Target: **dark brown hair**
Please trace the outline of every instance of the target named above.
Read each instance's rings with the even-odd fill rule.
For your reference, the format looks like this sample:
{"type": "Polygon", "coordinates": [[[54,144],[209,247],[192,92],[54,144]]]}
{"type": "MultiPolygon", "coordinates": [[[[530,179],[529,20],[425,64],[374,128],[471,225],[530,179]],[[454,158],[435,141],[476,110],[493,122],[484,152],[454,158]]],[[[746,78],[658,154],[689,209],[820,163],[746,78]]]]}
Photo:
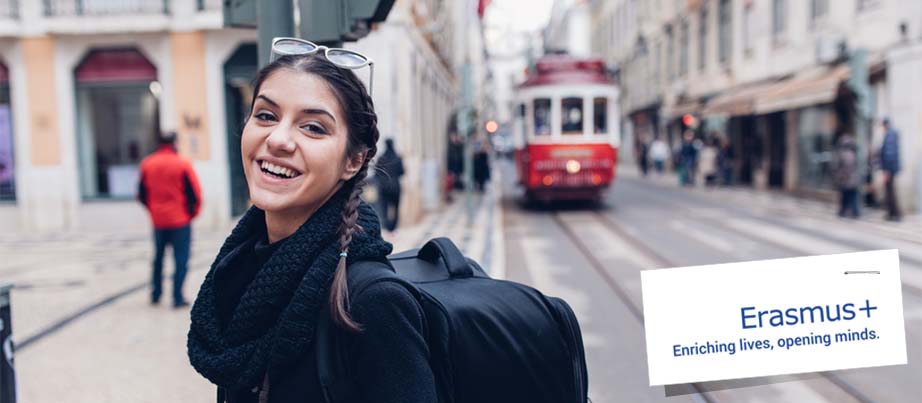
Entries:
{"type": "MultiPolygon", "coordinates": [[[[379,135],[377,127],[377,118],[372,100],[363,84],[351,70],[340,68],[318,55],[284,56],[263,68],[256,77],[254,88],[254,102],[263,82],[275,71],[284,69],[316,75],[325,81],[334,94],[344,114],[348,132],[346,152],[347,158],[358,153],[366,152],[362,166],[354,176],[343,184],[344,191],[351,193],[343,209],[338,234],[341,252],[347,253],[349,245],[356,230],[363,230],[357,223],[359,206],[369,163],[376,154],[379,135]]],[[[356,332],[361,331],[361,326],[350,317],[348,310],[348,291],[346,271],[346,257],[340,256],[331,287],[329,304],[333,321],[345,330],[356,332]]]]}

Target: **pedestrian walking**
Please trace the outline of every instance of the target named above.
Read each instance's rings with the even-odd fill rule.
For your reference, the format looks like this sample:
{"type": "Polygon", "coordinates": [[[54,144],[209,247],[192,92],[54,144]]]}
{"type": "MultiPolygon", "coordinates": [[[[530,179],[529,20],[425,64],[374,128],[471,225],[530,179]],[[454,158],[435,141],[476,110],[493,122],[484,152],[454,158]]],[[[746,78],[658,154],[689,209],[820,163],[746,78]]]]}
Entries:
{"type": "Polygon", "coordinates": [[[640,136],[637,140],[635,147],[635,156],[637,160],[638,165],[643,176],[646,176],[648,173],[650,160],[649,155],[649,147],[646,140],[645,136],[640,136]]]}
{"type": "Polygon", "coordinates": [[[479,135],[477,135],[473,144],[473,148],[474,152],[473,161],[475,188],[478,192],[483,192],[485,188],[485,183],[489,181],[491,176],[491,170],[489,158],[489,146],[488,142],[483,140],[479,135]]]}
{"type": "Polygon", "coordinates": [[[880,151],[880,164],[884,175],[885,193],[885,201],[887,209],[886,219],[892,221],[900,221],[902,215],[898,203],[898,198],[895,188],[895,178],[901,168],[899,135],[898,131],[892,128],[890,124],[889,118],[883,118],[882,125],[885,133],[883,142],[880,151]]]}
{"type": "Polygon", "coordinates": [[[392,232],[397,228],[399,213],[399,207],[401,195],[401,188],[400,179],[404,173],[404,168],[402,159],[396,152],[394,148],[394,141],[391,137],[385,140],[385,151],[378,159],[376,166],[378,191],[380,206],[380,210],[386,230],[392,232]]]}
{"type": "Polygon", "coordinates": [[[140,165],[140,178],[138,188],[138,200],[148,209],[154,228],[154,254],[151,285],[151,304],[158,304],[162,293],[163,261],[167,245],[171,247],[174,260],[173,287],[173,306],[179,308],[188,305],[182,290],[187,271],[187,265],[191,248],[191,222],[199,213],[202,200],[199,182],[191,162],[177,154],[175,145],[176,132],[169,132],[161,135],[159,139],[159,149],[144,159],[140,165]]]}
{"type": "Polygon", "coordinates": [[[835,156],[834,175],[834,179],[837,187],[840,193],[840,206],[838,214],[841,217],[847,217],[858,218],[859,214],[859,206],[858,189],[860,182],[860,177],[857,164],[858,160],[857,149],[857,145],[853,137],[848,134],[842,134],[838,142],[835,156]]]}
{"type": "Polygon", "coordinates": [[[463,174],[464,170],[464,144],[459,134],[455,133],[452,133],[449,141],[447,153],[447,167],[452,183],[454,189],[463,190],[464,188],[463,174]]]}
{"type": "Polygon", "coordinates": [[[656,136],[650,146],[650,157],[653,162],[656,172],[661,175],[664,171],[666,162],[669,155],[669,149],[667,144],[662,140],[660,136],[656,136]]]}
{"type": "Polygon", "coordinates": [[[716,137],[712,137],[705,140],[703,148],[701,148],[697,172],[700,176],[700,181],[704,183],[707,186],[711,186],[716,185],[717,181],[718,165],[718,157],[719,151],[716,144],[716,137]]]}
{"type": "Polygon", "coordinates": [[[359,402],[437,402],[436,387],[425,340],[422,307],[406,287],[386,280],[355,289],[348,287],[346,270],[359,262],[390,271],[386,258],[393,246],[381,238],[379,221],[372,207],[361,199],[370,160],[376,155],[379,135],[372,97],[354,72],[356,61],[369,61],[361,54],[339,50],[317,51],[324,49],[301,39],[275,39],[269,64],[257,73],[249,116],[241,133],[241,153],[252,204],[223,245],[201,287],[193,307],[187,346],[190,362],[199,373],[218,386],[218,402],[262,402],[275,403],[327,401],[327,389],[320,385],[315,335],[318,327],[329,327],[340,344],[350,387],[359,402]]]}
{"type": "Polygon", "coordinates": [[[684,186],[694,186],[695,171],[698,155],[698,151],[694,143],[694,133],[690,130],[686,130],[683,137],[683,142],[680,151],[681,168],[679,173],[680,175],[680,184],[684,186]]]}
{"type": "Polygon", "coordinates": [[[731,143],[727,140],[721,137],[719,141],[720,148],[718,156],[718,168],[721,174],[721,184],[724,186],[728,186],[732,185],[733,175],[733,170],[735,159],[734,149],[731,143]]]}

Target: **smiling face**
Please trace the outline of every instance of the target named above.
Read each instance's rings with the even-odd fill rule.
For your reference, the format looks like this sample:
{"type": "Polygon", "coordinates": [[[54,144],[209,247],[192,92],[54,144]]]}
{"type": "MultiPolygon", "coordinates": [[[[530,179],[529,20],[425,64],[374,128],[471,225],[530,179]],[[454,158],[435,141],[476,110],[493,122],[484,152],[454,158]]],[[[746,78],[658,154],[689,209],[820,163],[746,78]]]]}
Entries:
{"type": "Polygon", "coordinates": [[[240,151],[252,203],[266,212],[306,219],[361,168],[365,156],[360,152],[347,158],[348,130],[342,108],[331,88],[322,78],[312,74],[282,68],[270,74],[262,83],[256,95],[251,113],[243,130],[240,151]]]}

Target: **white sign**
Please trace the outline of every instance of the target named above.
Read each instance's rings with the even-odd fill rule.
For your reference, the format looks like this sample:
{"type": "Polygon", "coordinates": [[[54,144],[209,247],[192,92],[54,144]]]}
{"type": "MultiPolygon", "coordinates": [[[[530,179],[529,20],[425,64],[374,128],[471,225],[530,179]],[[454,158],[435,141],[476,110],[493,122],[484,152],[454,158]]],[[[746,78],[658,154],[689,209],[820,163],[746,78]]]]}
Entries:
{"type": "Polygon", "coordinates": [[[898,250],[866,252],[645,271],[641,272],[646,343],[650,385],[665,385],[866,367],[907,364],[898,250]]]}
{"type": "Polygon", "coordinates": [[[107,174],[109,189],[109,196],[132,197],[137,194],[138,182],[140,176],[139,171],[139,165],[135,164],[127,165],[113,165],[108,168],[107,174]]]}

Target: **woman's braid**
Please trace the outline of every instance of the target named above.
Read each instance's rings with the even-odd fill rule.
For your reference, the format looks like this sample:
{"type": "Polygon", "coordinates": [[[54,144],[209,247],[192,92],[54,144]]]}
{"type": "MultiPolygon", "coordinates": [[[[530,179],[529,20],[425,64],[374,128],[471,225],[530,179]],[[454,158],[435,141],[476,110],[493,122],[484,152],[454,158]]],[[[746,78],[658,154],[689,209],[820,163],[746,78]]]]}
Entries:
{"type": "MultiPolygon", "coordinates": [[[[379,137],[376,115],[372,112],[365,112],[369,122],[367,129],[370,133],[366,138],[368,143],[360,145],[358,152],[365,151],[363,163],[359,171],[343,186],[351,186],[350,195],[342,211],[339,233],[339,243],[341,252],[346,255],[356,229],[363,230],[357,223],[358,219],[358,209],[361,203],[361,196],[364,190],[369,164],[376,154],[377,148],[376,144],[379,137]]],[[[348,262],[346,256],[341,255],[338,264],[331,289],[331,316],[336,323],[346,330],[357,332],[361,330],[361,326],[353,320],[348,313],[348,291],[346,267],[348,262]]],[[[370,96],[363,91],[363,102],[368,111],[374,111],[373,103],[370,96]]]]}

